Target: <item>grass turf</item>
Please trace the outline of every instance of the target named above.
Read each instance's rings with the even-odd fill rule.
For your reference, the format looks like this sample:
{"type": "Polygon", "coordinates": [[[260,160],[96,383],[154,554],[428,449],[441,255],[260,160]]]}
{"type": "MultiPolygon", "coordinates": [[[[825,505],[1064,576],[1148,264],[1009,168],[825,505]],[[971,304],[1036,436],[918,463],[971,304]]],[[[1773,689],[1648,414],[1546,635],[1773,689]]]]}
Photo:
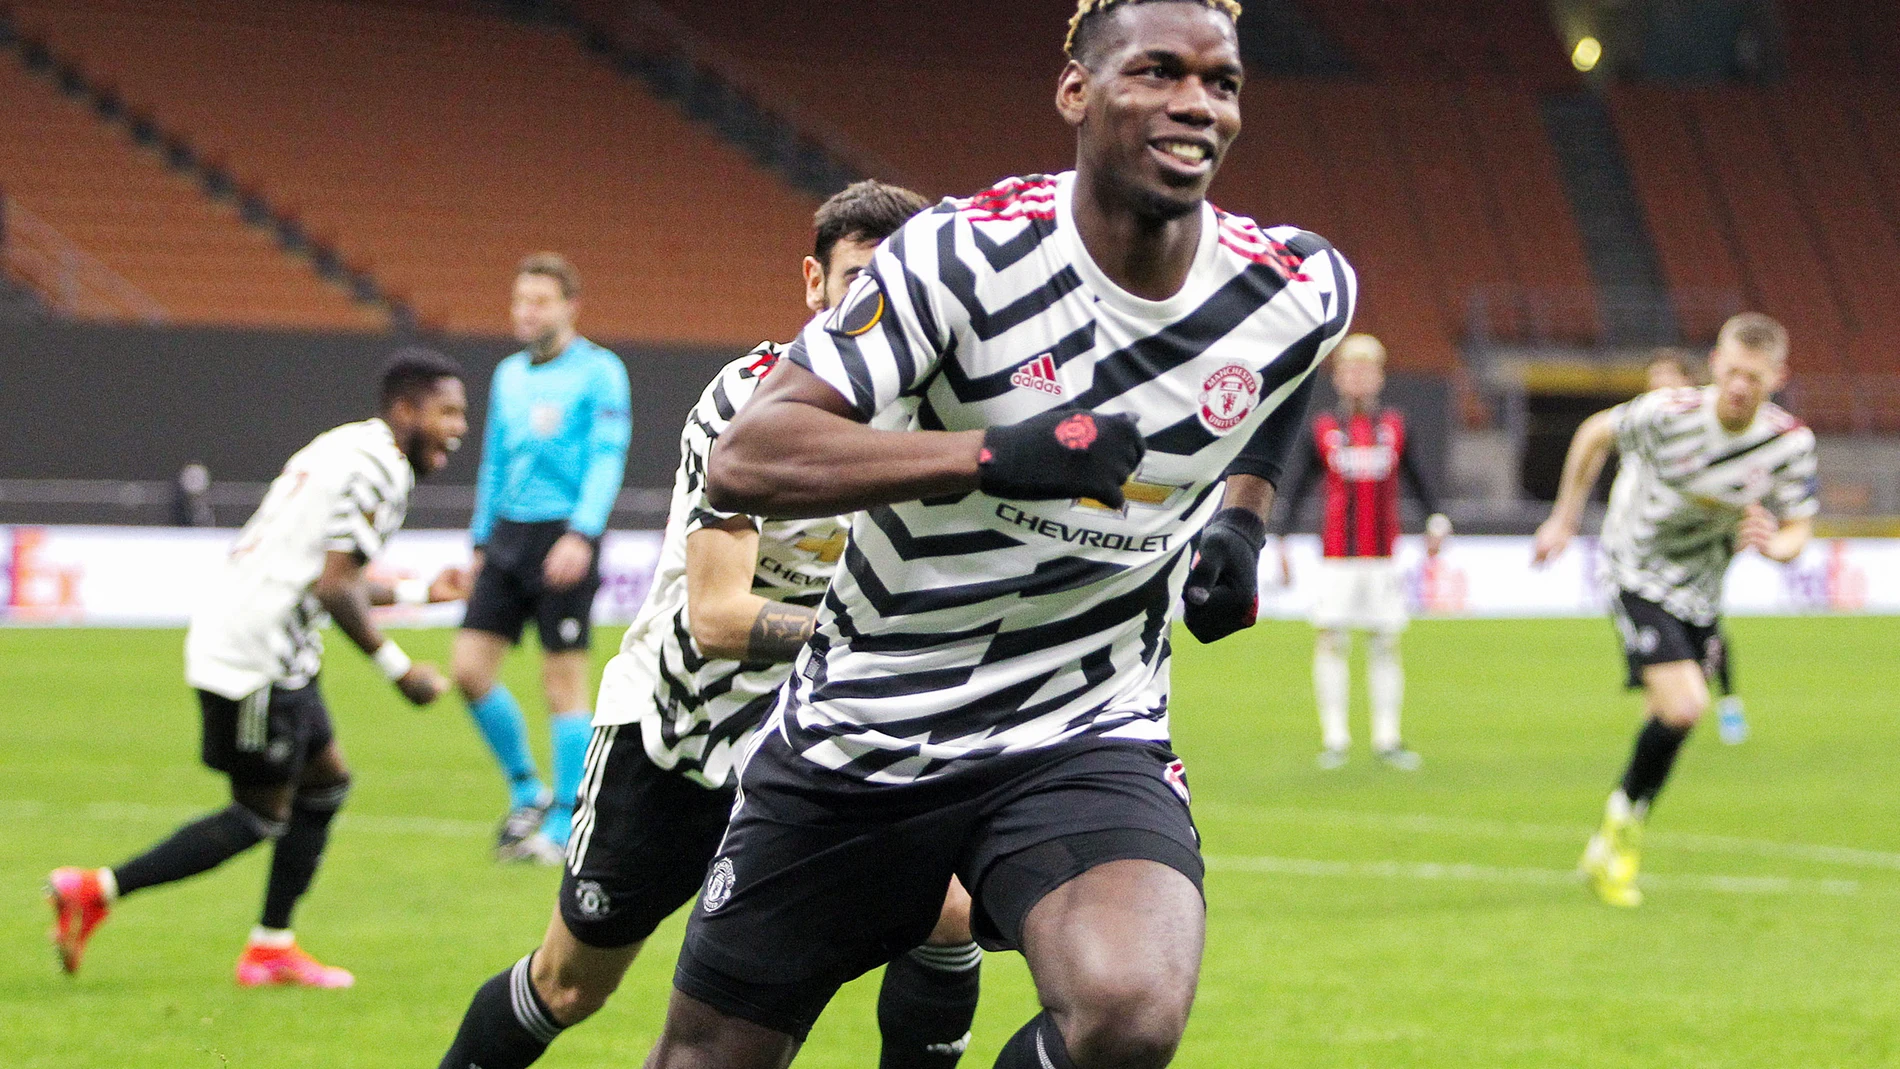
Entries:
{"type": "MultiPolygon", "coordinates": [[[[1897,622],[1877,619],[1735,620],[1739,677],[1755,738],[1726,748],[1706,729],[1692,739],[1652,824],[1644,861],[1650,901],[1633,913],[1602,908],[1566,876],[1629,749],[1640,706],[1615,689],[1623,669],[1602,621],[1420,622],[1408,635],[1407,741],[1426,756],[1422,772],[1396,773],[1368,759],[1361,708],[1353,763],[1335,773],[1317,770],[1305,627],[1271,623],[1214,648],[1178,636],[1175,718],[1209,858],[1209,945],[1200,995],[1177,1066],[1820,1067],[1900,1064],[1900,806],[1892,769],[1897,622]]],[[[325,686],[358,784],[297,927],[307,948],[358,973],[349,992],[236,990],[229,971],[260,903],[267,855],[261,849],[199,879],[128,898],[96,937],[79,977],[60,976],[45,942],[39,883],[55,864],[115,864],[223,798],[222,780],[197,765],[196,706],[181,683],[177,632],[0,630],[0,1066],[433,1067],[475,986],[537,943],[552,904],[556,873],[490,863],[487,835],[505,800],[498,778],[457,701],[412,711],[348,648],[334,650],[325,686]]],[[[542,1066],[637,1065],[660,1021],[682,918],[659,931],[606,1011],[560,1039],[542,1066]]],[[[818,1026],[798,1065],[865,1068],[876,1063],[875,974],[847,987],[818,1026]]],[[[1016,955],[990,955],[969,1067],[982,1067],[1035,1007],[1026,972],[1016,955]]],[[[404,642],[418,656],[444,657],[447,633],[417,633],[404,642]]],[[[534,707],[533,661],[514,658],[509,682],[534,707]]],[[[545,730],[537,717],[532,731],[545,766],[545,730]]]]}

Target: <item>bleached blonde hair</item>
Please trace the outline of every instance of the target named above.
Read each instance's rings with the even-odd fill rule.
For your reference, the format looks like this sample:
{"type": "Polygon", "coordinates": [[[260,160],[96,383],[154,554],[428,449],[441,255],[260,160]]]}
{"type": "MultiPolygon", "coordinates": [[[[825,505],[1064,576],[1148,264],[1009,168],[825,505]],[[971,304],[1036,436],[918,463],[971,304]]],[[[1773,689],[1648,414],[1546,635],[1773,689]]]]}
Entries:
{"type": "Polygon", "coordinates": [[[1196,3],[1203,7],[1223,13],[1237,23],[1242,13],[1242,5],[1236,0],[1078,0],[1076,11],[1069,22],[1064,44],[1064,54],[1071,59],[1075,59],[1078,44],[1081,38],[1084,25],[1096,16],[1104,14],[1116,8],[1144,3],[1161,2],[1181,2],[1196,3]]]}

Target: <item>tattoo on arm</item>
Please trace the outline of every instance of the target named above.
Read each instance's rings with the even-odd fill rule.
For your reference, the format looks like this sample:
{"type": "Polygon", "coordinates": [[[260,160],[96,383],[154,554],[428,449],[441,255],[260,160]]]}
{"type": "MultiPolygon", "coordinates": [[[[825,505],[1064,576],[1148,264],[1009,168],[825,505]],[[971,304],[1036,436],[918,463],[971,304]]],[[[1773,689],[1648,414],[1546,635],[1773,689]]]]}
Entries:
{"type": "Polygon", "coordinates": [[[816,610],[808,607],[775,603],[769,603],[760,609],[751,627],[747,648],[749,661],[783,662],[793,660],[814,630],[816,610]]]}

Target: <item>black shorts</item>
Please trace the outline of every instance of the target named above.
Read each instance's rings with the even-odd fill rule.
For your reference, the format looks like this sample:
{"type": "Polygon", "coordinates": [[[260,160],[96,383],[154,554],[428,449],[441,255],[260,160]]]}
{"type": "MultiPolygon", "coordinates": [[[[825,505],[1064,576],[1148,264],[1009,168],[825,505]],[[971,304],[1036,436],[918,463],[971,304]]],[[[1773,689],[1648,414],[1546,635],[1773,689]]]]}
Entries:
{"type": "Polygon", "coordinates": [[[1027,912],[1047,893],[1097,865],[1136,857],[1175,867],[1200,887],[1204,873],[1180,762],[1162,746],[1087,738],[1045,750],[985,760],[981,767],[917,785],[870,786],[798,758],[775,731],[747,759],[739,803],[690,921],[675,976],[676,988],[725,1012],[802,1040],[839,986],[923,942],[938,920],[950,875],[958,875],[976,899],[972,918],[979,942],[991,949],[1016,949],[1027,912]]]}
{"type": "Polygon", "coordinates": [[[335,739],[332,723],[317,683],[313,681],[293,691],[271,686],[238,701],[198,689],[202,728],[201,757],[204,765],[228,775],[235,786],[268,787],[294,783],[311,756],[320,752],[335,739]]]}
{"type": "Polygon", "coordinates": [[[695,896],[728,824],[735,792],[731,789],[710,789],[654,765],[644,750],[639,724],[596,727],[590,743],[559,896],[559,908],[568,929],[582,944],[605,949],[625,947],[646,939],[666,918],[695,896]]]}
{"type": "Polygon", "coordinates": [[[1727,651],[1717,622],[1706,625],[1692,623],[1672,614],[1660,604],[1626,590],[1619,590],[1612,603],[1613,619],[1623,643],[1628,669],[1626,687],[1639,690],[1643,685],[1643,670],[1646,666],[1691,660],[1701,665],[1706,676],[1726,679],[1727,651]]]}
{"type": "Polygon", "coordinates": [[[569,530],[562,521],[527,523],[497,520],[484,549],[484,561],[467,604],[463,627],[499,635],[512,644],[519,644],[527,620],[534,619],[541,646],[550,653],[589,649],[591,638],[591,609],[600,585],[600,539],[590,539],[594,552],[586,576],[574,586],[560,591],[548,588],[542,572],[549,549],[569,530]]]}

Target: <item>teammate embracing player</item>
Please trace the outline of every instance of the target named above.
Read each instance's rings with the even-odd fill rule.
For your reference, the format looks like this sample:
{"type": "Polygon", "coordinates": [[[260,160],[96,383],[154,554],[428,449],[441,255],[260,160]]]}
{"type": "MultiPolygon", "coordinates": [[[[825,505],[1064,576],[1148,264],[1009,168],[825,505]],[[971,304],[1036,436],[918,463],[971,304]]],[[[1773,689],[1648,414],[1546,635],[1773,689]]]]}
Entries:
{"type": "Polygon", "coordinates": [[[392,586],[370,580],[363,569],[402,524],[415,480],[442,468],[467,431],[462,371],[452,360],[428,350],[407,349],[395,354],[382,377],[380,416],[327,431],[289,459],[193,613],[186,641],[186,676],[202,707],[202,761],[230,779],[232,804],[184,826],[139,856],[109,869],[56,869],[48,879],[48,894],[56,913],[55,939],[66,971],[76,972],[88,939],[120,897],[206,872],[267,839],[273,850],[262,916],[235,968],[239,985],[350,986],[350,972],[322,964],[297,946],[290,928],[291,911],[310,885],[351,782],[319,685],[326,616],[377,664],[409,702],[432,703],[448,684],[432,665],[414,664],[372,621],[369,606],[459,599],[467,595],[468,577],[452,568],[428,584],[416,579],[392,586]]]}
{"type": "MultiPolygon", "coordinates": [[[[640,613],[605,672],[559,901],[541,946],[477,990],[441,1069],[520,1069],[536,1061],[559,1032],[601,1008],[657,925],[695,895],[724,833],[734,800],[735,766],[807,637],[845,544],[848,516],[769,522],[715,509],[707,499],[706,464],[714,443],[780,358],[784,347],[768,343],[724,368],[705,390],[681,434],[681,462],[655,580],[640,613]]],[[[888,967],[879,1006],[884,1069],[951,1069],[962,1054],[976,1007],[981,956],[969,933],[968,896],[955,886],[936,931],[888,967]]],[[[833,306],[868,263],[877,244],[927,205],[911,191],[867,180],[831,197],[816,213],[814,253],[803,262],[807,305],[816,313],[833,306]]]]}
{"type": "Polygon", "coordinates": [[[1612,610],[1629,666],[1628,685],[1644,689],[1647,715],[1621,783],[1608,800],[1603,826],[1589,842],[1580,867],[1600,898],[1612,906],[1635,907],[1643,898],[1636,884],[1641,829],[1685,739],[1710,705],[1705,659],[1717,648],[1722,581],[1733,555],[1749,548],[1781,563],[1795,560],[1809,540],[1815,512],[1815,441],[1812,431],[1767,399],[1786,382],[1788,338],[1784,327],[1764,314],[1742,313],[1724,323],[1711,359],[1712,386],[1656,390],[1586,419],[1571,442],[1552,515],[1535,533],[1535,561],[1543,564],[1559,555],[1576,532],[1584,504],[1613,443],[1625,458],[1613,487],[1602,538],[1614,589],[1612,610]]]}
{"type": "Polygon", "coordinates": [[[1242,72],[1232,0],[1082,0],[1072,21],[1055,103],[1078,135],[1075,172],[1015,179],[915,218],[884,243],[846,299],[807,327],[710,453],[710,506],[779,518],[857,511],[840,568],[773,712],[745,757],[738,802],[689,922],[664,1031],[647,1063],[650,1069],[784,1067],[840,985],[926,939],[953,873],[973,895],[973,926],[986,947],[1023,951],[1045,1010],[1007,1042],[997,1064],[1008,1069],[1145,1069],[1173,1059],[1196,989],[1204,938],[1203,870],[1182,764],[1168,748],[1170,628],[1178,614],[1203,642],[1251,625],[1272,486],[1305,413],[1293,400],[1349,324],[1355,288],[1350,269],[1322,238],[1290,228],[1267,230],[1209,206],[1205,193],[1239,128],[1242,72]]]}

